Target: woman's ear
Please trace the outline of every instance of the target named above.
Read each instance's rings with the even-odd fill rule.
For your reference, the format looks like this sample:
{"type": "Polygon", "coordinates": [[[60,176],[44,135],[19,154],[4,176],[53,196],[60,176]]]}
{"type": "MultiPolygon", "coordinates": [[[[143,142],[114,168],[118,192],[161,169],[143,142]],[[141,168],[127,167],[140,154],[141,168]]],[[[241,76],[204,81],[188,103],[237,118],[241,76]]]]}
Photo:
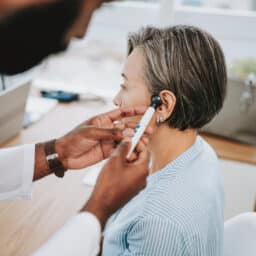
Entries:
{"type": "Polygon", "coordinates": [[[173,111],[176,104],[176,96],[171,91],[167,90],[162,90],[159,95],[161,99],[162,103],[162,105],[161,106],[157,108],[156,112],[159,117],[162,123],[163,122],[168,119],[171,115],[173,111]]]}

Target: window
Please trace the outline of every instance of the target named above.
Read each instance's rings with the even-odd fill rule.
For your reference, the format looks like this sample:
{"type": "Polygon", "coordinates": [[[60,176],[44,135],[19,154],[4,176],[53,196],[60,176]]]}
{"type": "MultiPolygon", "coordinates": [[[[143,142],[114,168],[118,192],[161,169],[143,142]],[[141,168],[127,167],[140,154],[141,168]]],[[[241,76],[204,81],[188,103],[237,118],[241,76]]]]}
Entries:
{"type": "Polygon", "coordinates": [[[251,11],[256,10],[256,0],[242,0],[244,1],[238,0],[176,0],[176,2],[178,5],[185,6],[204,7],[205,8],[218,8],[222,9],[239,10],[244,10],[251,11]]]}
{"type": "Polygon", "coordinates": [[[210,32],[218,39],[221,44],[228,59],[235,59],[245,57],[256,57],[256,34],[254,33],[256,25],[256,0],[166,0],[125,0],[117,2],[108,3],[105,8],[100,9],[93,22],[95,26],[91,26],[91,31],[98,35],[108,37],[112,40],[125,41],[128,32],[136,30],[141,26],[150,25],[163,26],[177,24],[187,24],[197,26],[210,32]]]}

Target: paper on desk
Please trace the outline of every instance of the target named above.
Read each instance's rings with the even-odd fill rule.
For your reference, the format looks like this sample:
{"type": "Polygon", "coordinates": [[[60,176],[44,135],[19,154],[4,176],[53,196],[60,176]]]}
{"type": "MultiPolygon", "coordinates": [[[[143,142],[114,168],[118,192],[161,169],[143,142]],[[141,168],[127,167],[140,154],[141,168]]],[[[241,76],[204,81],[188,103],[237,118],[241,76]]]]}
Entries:
{"type": "Polygon", "coordinates": [[[36,122],[42,118],[45,114],[49,112],[57,105],[58,101],[56,100],[49,99],[38,97],[30,96],[27,101],[25,115],[23,125],[25,128],[36,122]]]}
{"type": "Polygon", "coordinates": [[[83,183],[86,185],[93,186],[95,186],[96,182],[98,177],[101,172],[102,168],[106,161],[107,160],[100,162],[100,163],[86,169],[86,174],[83,179],[83,183]]]}

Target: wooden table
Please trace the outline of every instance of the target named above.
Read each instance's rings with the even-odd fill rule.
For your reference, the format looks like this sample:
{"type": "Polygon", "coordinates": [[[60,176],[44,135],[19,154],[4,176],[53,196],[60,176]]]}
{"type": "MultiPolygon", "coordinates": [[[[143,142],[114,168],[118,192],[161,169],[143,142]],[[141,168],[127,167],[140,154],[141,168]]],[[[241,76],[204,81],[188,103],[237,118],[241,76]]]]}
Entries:
{"type": "MultiPolygon", "coordinates": [[[[33,199],[29,201],[0,202],[0,255],[7,256],[28,256],[50,237],[54,233],[73,215],[78,211],[88,198],[91,192],[91,188],[82,184],[82,179],[85,173],[83,170],[67,174],[64,179],[58,179],[52,175],[34,184],[33,199]]],[[[47,140],[54,137],[58,137],[89,117],[96,113],[106,111],[106,106],[98,102],[81,102],[64,105],[59,105],[51,112],[39,122],[28,129],[24,130],[15,138],[3,146],[4,147],[47,140]]],[[[256,147],[246,146],[212,137],[204,136],[215,149],[220,157],[242,161],[256,164],[256,147]]]]}
{"type": "Polygon", "coordinates": [[[220,158],[225,159],[231,160],[238,161],[251,164],[256,165],[256,146],[253,146],[245,144],[240,144],[240,143],[225,139],[209,135],[203,134],[201,134],[204,138],[215,150],[220,158]]]}

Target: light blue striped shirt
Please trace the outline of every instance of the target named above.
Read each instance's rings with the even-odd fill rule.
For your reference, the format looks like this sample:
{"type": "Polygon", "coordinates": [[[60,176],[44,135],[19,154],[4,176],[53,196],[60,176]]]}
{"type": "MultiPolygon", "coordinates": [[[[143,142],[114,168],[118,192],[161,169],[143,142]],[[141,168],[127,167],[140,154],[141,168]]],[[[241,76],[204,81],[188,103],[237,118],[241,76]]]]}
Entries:
{"type": "Polygon", "coordinates": [[[147,187],[139,194],[114,215],[110,219],[105,230],[105,236],[103,244],[103,256],[127,255],[146,256],[180,255],[199,256],[219,256],[223,255],[223,227],[224,223],[223,216],[224,199],[223,186],[217,158],[213,150],[202,138],[198,136],[195,144],[175,160],[169,163],[162,169],[148,177],[147,187]]]}

